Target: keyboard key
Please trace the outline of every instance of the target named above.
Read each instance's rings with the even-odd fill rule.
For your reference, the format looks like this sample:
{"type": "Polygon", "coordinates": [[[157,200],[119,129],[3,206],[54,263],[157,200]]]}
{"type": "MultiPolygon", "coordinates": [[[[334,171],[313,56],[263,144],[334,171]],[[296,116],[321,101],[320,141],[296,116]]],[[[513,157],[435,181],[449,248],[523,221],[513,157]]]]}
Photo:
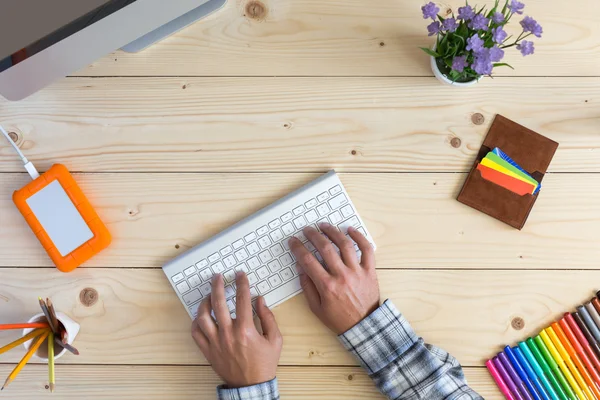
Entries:
{"type": "Polygon", "coordinates": [[[360,227],[357,229],[363,236],[367,237],[367,234],[364,228],[360,227]]]}
{"type": "Polygon", "coordinates": [[[274,229],[280,226],[281,225],[281,221],[278,219],[272,220],[274,221],[269,222],[269,227],[272,229],[274,229]]]}
{"type": "Polygon", "coordinates": [[[239,262],[246,260],[249,256],[245,249],[241,249],[234,253],[239,262]]]}
{"type": "Polygon", "coordinates": [[[273,245],[270,249],[271,252],[274,257],[277,257],[283,254],[284,253],[284,249],[283,248],[280,244],[273,245]]]}
{"type": "MultiPolygon", "coordinates": [[[[329,220],[327,218],[323,218],[319,220],[318,219],[317,223],[316,223],[318,227],[322,224],[325,223],[329,223],[329,220]]],[[[319,230],[321,230],[320,227],[319,230]]]]}
{"type": "Polygon", "coordinates": [[[273,258],[271,254],[268,250],[265,251],[259,254],[259,257],[263,264],[268,262],[269,261],[273,258]]]}
{"type": "Polygon", "coordinates": [[[308,240],[302,231],[298,231],[294,236],[298,239],[303,242],[306,242],[308,240]]]}
{"type": "Polygon", "coordinates": [[[351,205],[345,205],[341,210],[342,215],[346,218],[347,218],[355,213],[351,205]]]}
{"type": "Polygon", "coordinates": [[[194,319],[197,317],[198,307],[198,305],[194,305],[188,308],[194,319]]]}
{"type": "Polygon", "coordinates": [[[290,237],[286,237],[281,243],[285,251],[289,251],[290,249],[289,245],[289,241],[290,237]]]}
{"type": "Polygon", "coordinates": [[[284,234],[284,235],[288,236],[292,234],[295,230],[293,225],[290,223],[286,223],[281,228],[284,234]]]}
{"type": "Polygon", "coordinates": [[[278,274],[276,274],[269,277],[268,280],[272,288],[276,288],[277,287],[283,283],[282,279],[280,278],[278,274]]]}
{"type": "Polygon", "coordinates": [[[281,272],[281,277],[282,277],[284,281],[286,281],[293,278],[295,276],[290,268],[286,268],[282,271],[281,272]]]}
{"type": "Polygon", "coordinates": [[[182,273],[178,273],[171,278],[174,283],[177,283],[183,280],[184,279],[184,275],[182,273]]]}
{"type": "Polygon", "coordinates": [[[209,263],[208,262],[205,258],[197,263],[196,264],[197,269],[200,270],[205,267],[208,266],[209,263]]]}
{"type": "Polygon", "coordinates": [[[316,257],[315,258],[319,261],[319,263],[323,264],[324,262],[324,260],[320,253],[317,251],[312,254],[316,257]]]}
{"type": "Polygon", "coordinates": [[[221,255],[225,256],[229,254],[233,251],[233,248],[229,245],[220,250],[221,255]]]}
{"type": "Polygon", "coordinates": [[[272,243],[272,242],[268,236],[264,236],[260,238],[259,238],[258,242],[260,245],[262,249],[268,248],[272,243]]]}
{"type": "Polygon", "coordinates": [[[229,286],[225,286],[225,295],[226,299],[229,299],[235,296],[235,290],[232,285],[227,285],[229,286]]]}
{"type": "Polygon", "coordinates": [[[217,261],[220,257],[219,253],[215,253],[213,254],[208,257],[208,259],[211,263],[217,261]]]}
{"type": "Polygon", "coordinates": [[[225,267],[222,262],[218,262],[212,265],[212,267],[213,271],[217,274],[220,274],[224,272],[226,268],[225,267]]]}
{"type": "Polygon", "coordinates": [[[235,267],[235,271],[237,272],[242,271],[246,273],[250,272],[248,266],[244,263],[242,263],[235,267]]]}
{"type": "Polygon", "coordinates": [[[260,268],[256,271],[260,279],[264,279],[268,277],[270,274],[270,273],[266,266],[265,268],[264,266],[260,268]]]}
{"type": "Polygon", "coordinates": [[[247,275],[249,282],[250,285],[254,285],[258,280],[258,278],[255,273],[251,273],[247,275]]]}
{"type": "Polygon", "coordinates": [[[261,264],[257,257],[251,257],[247,262],[248,265],[250,269],[254,269],[260,266],[261,264]]]}
{"type": "Polygon", "coordinates": [[[328,199],[329,198],[329,194],[326,192],[324,192],[317,196],[317,200],[320,202],[322,202],[328,199]]]}
{"type": "Polygon", "coordinates": [[[268,282],[266,281],[261,281],[257,286],[258,289],[261,294],[265,294],[266,293],[270,290],[270,286],[268,282]]]}
{"type": "Polygon", "coordinates": [[[229,311],[232,312],[234,312],[236,309],[235,302],[234,304],[233,300],[228,300],[226,303],[229,311]]]}
{"type": "Polygon", "coordinates": [[[326,216],[330,210],[327,204],[325,202],[317,207],[317,210],[320,216],[326,216]]]}
{"type": "Polygon", "coordinates": [[[267,226],[263,226],[259,228],[258,227],[257,231],[256,231],[259,236],[261,236],[267,233],[268,231],[268,230],[267,226]]]}
{"type": "Polygon", "coordinates": [[[256,301],[256,297],[260,294],[258,294],[258,289],[255,287],[251,287],[250,290],[251,301],[254,303],[256,301]]]}
{"type": "Polygon", "coordinates": [[[282,265],[285,266],[286,266],[292,263],[293,261],[293,260],[292,256],[288,253],[286,253],[279,259],[282,265]]]}
{"type": "Polygon", "coordinates": [[[257,235],[253,232],[244,237],[245,241],[249,243],[253,241],[257,238],[257,235]]]}
{"type": "Polygon", "coordinates": [[[299,292],[302,288],[299,279],[292,279],[276,289],[264,295],[265,302],[269,307],[279,303],[284,299],[294,294],[299,292]]]}
{"type": "Polygon", "coordinates": [[[204,285],[200,286],[200,288],[199,289],[203,296],[208,296],[211,292],[211,284],[209,283],[205,283],[204,285]]]}
{"type": "Polygon", "coordinates": [[[193,288],[198,286],[203,281],[197,276],[199,275],[194,275],[189,278],[188,277],[188,282],[191,287],[193,288]]]}
{"type": "Polygon", "coordinates": [[[308,241],[304,244],[307,249],[312,252],[312,251],[316,251],[316,249],[313,244],[309,241],[308,241]]]}
{"type": "Polygon", "coordinates": [[[233,270],[228,270],[223,274],[224,278],[227,283],[231,283],[231,282],[235,281],[235,271],[233,270]]]}
{"type": "Polygon", "coordinates": [[[270,262],[269,261],[268,266],[269,268],[273,273],[281,269],[281,266],[277,260],[274,260],[270,262]]]}
{"type": "Polygon", "coordinates": [[[300,272],[299,269],[300,268],[302,268],[296,263],[294,263],[290,268],[292,271],[294,275],[294,276],[298,276],[300,272]]]}
{"type": "Polygon", "coordinates": [[[284,236],[281,230],[280,229],[276,229],[270,233],[270,236],[273,241],[273,242],[277,242],[281,240],[284,236]]]}
{"type": "Polygon", "coordinates": [[[311,210],[305,214],[305,217],[310,224],[318,219],[318,213],[313,210],[311,210]]]}
{"type": "Polygon", "coordinates": [[[237,261],[233,255],[229,255],[223,259],[223,261],[226,267],[229,268],[233,267],[237,262],[237,261]]]}
{"type": "Polygon", "coordinates": [[[202,270],[201,270],[199,274],[204,281],[209,281],[213,275],[213,273],[210,268],[206,268],[202,270]]]}
{"type": "Polygon", "coordinates": [[[244,246],[244,242],[241,238],[233,243],[233,248],[237,250],[238,249],[244,246]]]}
{"type": "Polygon", "coordinates": [[[332,209],[336,209],[343,205],[347,203],[348,201],[346,197],[343,193],[340,194],[332,198],[328,203],[331,208],[332,209]]]}
{"type": "Polygon", "coordinates": [[[287,222],[291,221],[293,218],[293,217],[292,213],[289,212],[280,217],[282,218],[281,219],[284,223],[287,222]]]}
{"type": "Polygon", "coordinates": [[[342,191],[341,187],[338,185],[335,186],[329,190],[330,194],[333,196],[342,191]]]}
{"type": "Polygon", "coordinates": [[[301,214],[305,211],[305,209],[303,205],[301,205],[293,209],[293,214],[297,216],[301,214]]]}
{"type": "Polygon", "coordinates": [[[247,247],[249,254],[253,255],[259,252],[260,250],[260,248],[256,242],[251,242],[247,247]]]}
{"type": "Polygon", "coordinates": [[[331,222],[334,225],[342,221],[343,217],[341,215],[338,211],[336,211],[329,215],[329,219],[331,222]]]}
{"type": "Polygon", "coordinates": [[[317,201],[315,199],[311,199],[305,203],[305,207],[308,209],[309,209],[317,205],[317,201]]]}
{"type": "Polygon", "coordinates": [[[183,296],[183,299],[185,303],[189,305],[194,303],[201,299],[203,297],[198,289],[194,289],[194,290],[187,294],[183,296]]]}
{"type": "Polygon", "coordinates": [[[307,223],[306,219],[302,216],[300,216],[293,221],[297,229],[301,229],[307,225],[307,223]]]}
{"type": "Polygon", "coordinates": [[[355,227],[355,228],[360,226],[360,222],[356,216],[353,216],[353,217],[349,219],[338,225],[339,228],[342,233],[346,234],[349,226],[355,227]]]}
{"type": "Polygon", "coordinates": [[[176,285],[178,291],[182,294],[188,291],[189,291],[190,288],[187,282],[185,281],[184,281],[176,285]]]}

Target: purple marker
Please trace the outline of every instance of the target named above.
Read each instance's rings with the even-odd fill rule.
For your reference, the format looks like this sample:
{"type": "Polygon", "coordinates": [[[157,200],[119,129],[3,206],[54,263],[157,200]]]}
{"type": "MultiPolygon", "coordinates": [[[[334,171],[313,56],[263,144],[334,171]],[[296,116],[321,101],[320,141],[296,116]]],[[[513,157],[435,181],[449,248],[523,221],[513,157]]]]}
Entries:
{"type": "Polygon", "coordinates": [[[516,386],[520,389],[520,393],[524,400],[534,400],[530,394],[524,382],[520,378],[510,362],[504,352],[498,353],[498,358],[509,375],[512,379],[516,386]]]}
{"type": "Polygon", "coordinates": [[[494,357],[492,361],[496,367],[500,375],[508,387],[510,391],[514,396],[516,400],[525,400],[502,364],[498,358],[499,357],[494,357]]]}

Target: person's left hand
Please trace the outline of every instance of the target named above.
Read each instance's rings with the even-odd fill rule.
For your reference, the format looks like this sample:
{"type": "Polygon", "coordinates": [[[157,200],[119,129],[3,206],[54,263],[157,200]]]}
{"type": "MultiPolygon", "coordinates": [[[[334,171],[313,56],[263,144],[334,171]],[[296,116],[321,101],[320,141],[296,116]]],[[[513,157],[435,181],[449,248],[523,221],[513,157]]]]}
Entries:
{"type": "Polygon", "coordinates": [[[213,278],[211,295],[200,304],[197,317],[192,324],[192,336],[200,349],[215,371],[225,381],[227,388],[236,388],[255,385],[274,379],[282,347],[282,337],[273,314],[265,304],[264,298],[258,297],[256,309],[264,334],[260,334],[254,324],[251,303],[251,298],[247,276],[242,272],[236,275],[236,319],[232,320],[225,299],[223,279],[221,275],[217,275],[213,278]],[[217,323],[213,320],[210,310],[214,310],[217,323]]]}

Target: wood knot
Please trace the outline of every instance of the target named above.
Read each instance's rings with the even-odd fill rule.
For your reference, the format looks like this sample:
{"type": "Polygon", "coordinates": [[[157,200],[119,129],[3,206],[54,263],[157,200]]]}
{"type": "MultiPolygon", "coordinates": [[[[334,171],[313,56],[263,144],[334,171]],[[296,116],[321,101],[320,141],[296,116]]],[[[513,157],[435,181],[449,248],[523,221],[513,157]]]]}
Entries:
{"type": "Polygon", "coordinates": [[[245,16],[252,19],[257,20],[263,20],[267,14],[267,10],[264,4],[259,1],[254,0],[248,3],[245,8],[245,16]]]}
{"type": "Polygon", "coordinates": [[[178,245],[177,243],[175,246],[175,249],[179,249],[180,247],[179,243],[178,245]]]}
{"type": "Polygon", "coordinates": [[[357,151],[356,150],[352,150],[351,153],[351,155],[357,155],[357,151]]]}
{"type": "Polygon", "coordinates": [[[523,318],[519,317],[514,317],[511,322],[511,326],[516,330],[522,330],[525,326],[525,322],[523,318]]]}
{"type": "Polygon", "coordinates": [[[462,142],[460,138],[456,137],[455,137],[451,139],[450,143],[453,148],[458,148],[460,147],[462,142]]]}
{"type": "Polygon", "coordinates": [[[132,217],[138,214],[139,212],[139,210],[137,209],[130,209],[128,210],[128,214],[131,218],[132,217]]]}
{"type": "Polygon", "coordinates": [[[187,87],[188,86],[184,84],[182,87],[182,88],[184,91],[187,87]]]}
{"type": "Polygon", "coordinates": [[[16,132],[10,131],[12,132],[8,132],[8,134],[12,141],[16,144],[17,144],[19,140],[19,136],[16,132]]]}
{"type": "Polygon", "coordinates": [[[312,350],[310,351],[309,352],[309,357],[311,357],[315,356],[315,352],[316,351],[312,350]]]}
{"type": "Polygon", "coordinates": [[[353,376],[354,375],[350,374],[347,376],[347,380],[352,381],[353,380],[353,376]]]}
{"type": "Polygon", "coordinates": [[[485,121],[485,117],[480,113],[474,113],[471,118],[472,119],[472,123],[476,125],[482,125],[485,121]]]}
{"type": "Polygon", "coordinates": [[[383,41],[379,43],[380,48],[381,47],[384,47],[385,45],[385,44],[383,41]]]}
{"type": "Polygon", "coordinates": [[[97,302],[99,297],[98,293],[95,289],[91,288],[85,288],[80,292],[80,296],[79,297],[82,304],[87,307],[91,307],[93,305],[97,302]]]}
{"type": "Polygon", "coordinates": [[[451,8],[447,8],[446,10],[446,14],[447,16],[452,14],[452,10],[451,8]]]}

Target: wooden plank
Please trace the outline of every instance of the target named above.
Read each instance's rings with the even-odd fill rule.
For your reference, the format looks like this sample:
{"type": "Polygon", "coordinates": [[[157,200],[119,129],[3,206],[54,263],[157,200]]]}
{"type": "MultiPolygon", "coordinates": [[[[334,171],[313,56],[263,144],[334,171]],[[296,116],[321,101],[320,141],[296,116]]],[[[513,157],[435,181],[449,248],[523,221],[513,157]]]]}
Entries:
{"type": "MultiPolygon", "coordinates": [[[[99,399],[164,399],[177,400],[181,399],[210,400],[215,399],[215,387],[222,382],[208,366],[91,366],[59,365],[57,369],[57,385],[56,394],[62,399],[80,399],[84,393],[88,398],[99,399]]],[[[281,398],[302,400],[308,398],[338,400],[384,399],[361,368],[351,367],[331,367],[317,368],[295,367],[281,367],[277,371],[281,398]]],[[[41,365],[28,365],[14,382],[6,390],[11,399],[30,399],[35,395],[40,396],[48,393],[46,368],[41,365]]],[[[499,400],[504,399],[484,368],[465,368],[465,374],[470,385],[486,399],[499,400]]],[[[0,376],[9,375],[12,365],[0,365],[0,376]]]]}
{"type": "MultiPolygon", "coordinates": [[[[36,296],[51,297],[57,309],[69,314],[83,326],[75,344],[83,355],[77,357],[68,355],[60,359],[59,363],[102,364],[202,364],[206,363],[190,337],[190,320],[161,270],[109,269],[80,269],[66,275],[53,269],[20,268],[16,269],[0,269],[0,314],[5,322],[23,321],[39,311],[36,296]],[[87,288],[97,291],[97,302],[89,307],[84,306],[79,299],[82,291],[87,288]]],[[[390,298],[412,324],[416,332],[432,343],[450,352],[465,366],[483,366],[484,360],[492,356],[504,346],[526,338],[593,295],[600,277],[600,271],[504,271],[461,270],[445,271],[379,270],[382,299],[390,298]],[[524,329],[516,330],[512,326],[513,319],[518,317],[524,320],[524,329]]],[[[356,361],[344,350],[336,338],[310,313],[303,296],[298,296],[273,309],[284,337],[284,347],[280,363],[284,365],[357,365],[356,361]]],[[[17,362],[23,353],[16,350],[3,355],[3,362],[17,362]]],[[[0,336],[0,344],[16,338],[17,332],[2,332],[0,336]]]]}
{"type": "MultiPolygon", "coordinates": [[[[378,245],[378,268],[476,268],[597,269],[600,252],[596,238],[600,237],[600,211],[597,206],[600,200],[600,176],[596,174],[551,174],[546,177],[541,194],[524,229],[520,232],[456,201],[456,196],[465,179],[466,174],[340,174],[341,178],[378,245]]],[[[315,178],[319,174],[77,174],[76,178],[108,226],[114,237],[112,246],[84,265],[94,267],[133,267],[158,268],[174,257],[315,178]]],[[[27,174],[0,174],[0,266],[53,266],[11,200],[12,190],[24,186],[29,179],[27,174]]]]}
{"type": "MultiPolygon", "coordinates": [[[[0,102],[0,118],[7,129],[19,133],[19,143],[30,159],[42,170],[59,161],[78,171],[244,171],[321,171],[334,167],[342,171],[468,171],[495,115],[502,114],[561,143],[550,170],[554,172],[599,172],[600,168],[598,127],[600,120],[595,103],[600,97],[600,80],[593,78],[523,78],[497,79],[468,90],[456,90],[441,87],[429,78],[120,78],[100,79],[84,78],[65,80],[21,102],[0,102]],[[479,112],[484,118],[483,125],[474,125],[472,116],[479,112]]],[[[5,141],[0,141],[0,171],[21,172],[23,166],[5,141]]]]}
{"type": "MultiPolygon", "coordinates": [[[[82,75],[105,76],[133,75],[140,76],[220,76],[224,75],[243,76],[335,75],[384,76],[432,76],[428,58],[418,47],[431,45],[433,41],[427,34],[427,21],[423,20],[420,9],[421,4],[411,1],[373,0],[368,3],[358,0],[320,2],[311,0],[232,0],[224,9],[213,16],[138,54],[130,54],[119,51],[104,57],[78,73],[82,75]]],[[[498,75],[541,76],[598,76],[600,25],[600,16],[592,12],[585,13],[581,10],[594,10],[597,5],[596,0],[577,0],[577,7],[565,7],[559,0],[529,0],[525,14],[535,17],[544,27],[543,39],[536,40],[536,56],[524,58],[514,48],[507,52],[506,60],[515,66],[515,72],[507,68],[498,70],[498,75]]],[[[465,1],[452,0],[438,3],[444,11],[450,6],[456,11],[465,1]]],[[[515,20],[510,33],[518,31],[519,25],[515,20]]],[[[483,0],[476,4],[493,4],[492,0],[483,0]]]]}

